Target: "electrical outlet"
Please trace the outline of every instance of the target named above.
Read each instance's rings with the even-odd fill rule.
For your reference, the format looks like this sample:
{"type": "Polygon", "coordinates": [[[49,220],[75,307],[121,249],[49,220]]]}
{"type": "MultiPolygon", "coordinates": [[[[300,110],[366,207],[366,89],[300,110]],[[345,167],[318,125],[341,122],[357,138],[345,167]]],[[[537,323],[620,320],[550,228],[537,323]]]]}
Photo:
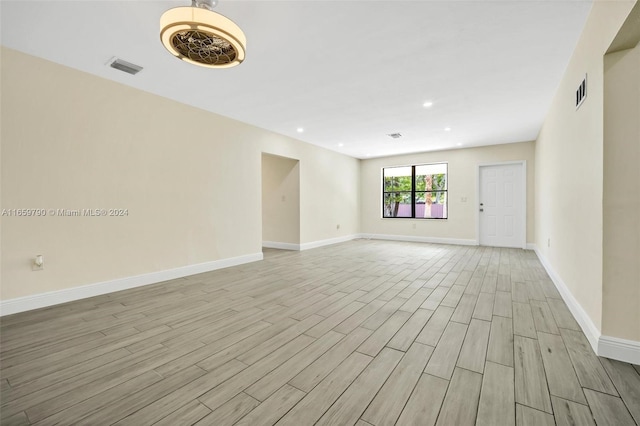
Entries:
{"type": "Polygon", "coordinates": [[[416,229],[416,225],[414,222],[412,225],[412,229],[416,229]]]}
{"type": "Polygon", "coordinates": [[[336,227],[337,230],[341,229],[340,228],[340,224],[337,224],[336,227]]]}
{"type": "Polygon", "coordinates": [[[547,244],[549,248],[550,246],[550,238],[548,238],[548,244],[547,244]]]}

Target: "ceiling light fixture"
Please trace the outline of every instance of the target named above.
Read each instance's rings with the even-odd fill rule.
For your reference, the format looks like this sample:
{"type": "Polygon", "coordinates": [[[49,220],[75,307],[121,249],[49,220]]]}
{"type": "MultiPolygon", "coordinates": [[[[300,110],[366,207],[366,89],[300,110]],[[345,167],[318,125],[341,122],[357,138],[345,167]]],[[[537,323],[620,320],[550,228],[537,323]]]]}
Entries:
{"type": "Polygon", "coordinates": [[[344,145],[344,143],[339,143],[338,145],[339,147],[343,147],[344,145]]]}
{"type": "Polygon", "coordinates": [[[303,133],[304,132],[304,128],[300,127],[295,130],[299,133],[303,133]]]}
{"type": "Polygon", "coordinates": [[[451,131],[451,128],[450,127],[446,127],[445,129],[444,127],[444,131],[448,131],[446,132],[451,131]]]}
{"type": "Polygon", "coordinates": [[[432,106],[433,106],[433,102],[429,101],[425,101],[427,102],[423,103],[423,107],[428,108],[432,106]]]}
{"type": "Polygon", "coordinates": [[[243,32],[234,22],[223,16],[212,11],[213,7],[217,4],[217,0],[192,0],[191,6],[173,8],[166,11],[162,16],[160,22],[161,31],[160,35],[162,43],[170,53],[182,60],[196,65],[213,68],[223,68],[236,66],[245,60],[246,38],[243,32]]]}

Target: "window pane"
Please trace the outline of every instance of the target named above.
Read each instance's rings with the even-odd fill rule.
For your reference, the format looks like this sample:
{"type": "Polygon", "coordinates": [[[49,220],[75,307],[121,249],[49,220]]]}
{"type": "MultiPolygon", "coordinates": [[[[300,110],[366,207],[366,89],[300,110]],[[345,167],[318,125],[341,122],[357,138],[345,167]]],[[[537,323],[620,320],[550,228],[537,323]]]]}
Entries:
{"type": "Polygon", "coordinates": [[[411,217],[412,212],[411,209],[411,192],[396,192],[394,193],[384,193],[383,210],[383,217],[411,217]]]}
{"type": "Polygon", "coordinates": [[[416,218],[447,218],[447,192],[437,191],[435,192],[416,192],[415,196],[416,200],[416,218]]]}
{"type": "Polygon", "coordinates": [[[432,164],[430,165],[424,165],[416,166],[416,181],[415,183],[417,191],[443,190],[447,190],[447,164],[432,164]]]}
{"type": "Polygon", "coordinates": [[[411,191],[411,180],[412,170],[410,166],[404,167],[383,168],[384,180],[384,192],[401,191],[411,191]]]}

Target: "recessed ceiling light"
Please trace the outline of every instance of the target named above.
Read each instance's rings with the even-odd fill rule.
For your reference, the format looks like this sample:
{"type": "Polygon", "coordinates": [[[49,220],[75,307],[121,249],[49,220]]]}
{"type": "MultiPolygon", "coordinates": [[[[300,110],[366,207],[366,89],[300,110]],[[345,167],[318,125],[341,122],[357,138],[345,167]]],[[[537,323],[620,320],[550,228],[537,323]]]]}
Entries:
{"type": "Polygon", "coordinates": [[[371,155],[372,154],[368,153],[367,152],[366,157],[370,157],[371,155]]]}
{"type": "Polygon", "coordinates": [[[448,131],[446,132],[451,131],[451,128],[450,127],[446,127],[445,129],[444,127],[444,131],[448,131]]]}
{"type": "Polygon", "coordinates": [[[343,147],[344,145],[344,143],[339,143],[338,145],[339,147],[343,147]]]}
{"type": "Polygon", "coordinates": [[[303,133],[304,132],[304,128],[300,127],[299,127],[295,130],[299,133],[303,133]]]}
{"type": "Polygon", "coordinates": [[[464,144],[460,143],[455,144],[458,146],[462,146],[464,144]]]}
{"type": "Polygon", "coordinates": [[[429,101],[427,101],[423,103],[423,107],[428,108],[432,106],[433,106],[433,102],[429,101]]]}

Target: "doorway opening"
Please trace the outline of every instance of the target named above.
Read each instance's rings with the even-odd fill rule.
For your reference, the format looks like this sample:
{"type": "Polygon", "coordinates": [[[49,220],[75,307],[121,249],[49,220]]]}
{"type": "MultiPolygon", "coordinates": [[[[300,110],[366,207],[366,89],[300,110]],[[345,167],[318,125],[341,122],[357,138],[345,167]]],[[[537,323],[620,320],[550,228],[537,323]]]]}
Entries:
{"type": "Polygon", "coordinates": [[[300,250],[300,169],[299,160],[263,153],[262,158],[262,246],[268,248],[290,250],[300,250]]]}

